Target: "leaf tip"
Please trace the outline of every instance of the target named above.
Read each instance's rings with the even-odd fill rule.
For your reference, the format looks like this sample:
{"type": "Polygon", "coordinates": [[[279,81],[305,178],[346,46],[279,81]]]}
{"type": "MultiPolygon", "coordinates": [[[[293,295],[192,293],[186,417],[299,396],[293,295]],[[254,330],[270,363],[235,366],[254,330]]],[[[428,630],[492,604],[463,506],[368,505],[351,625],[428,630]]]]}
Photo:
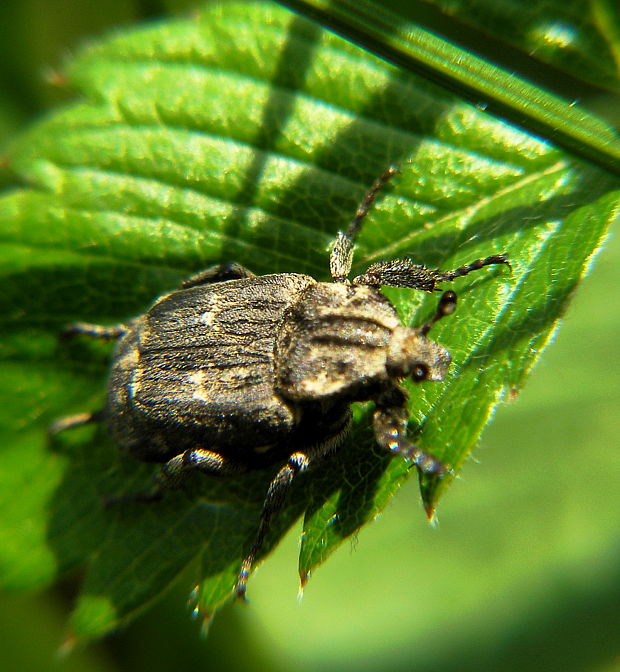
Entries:
{"type": "Polygon", "coordinates": [[[310,571],[300,570],[299,573],[300,581],[298,595],[300,600],[303,597],[304,591],[307,584],[309,580],[311,575],[310,571]]]}
{"type": "Polygon", "coordinates": [[[60,660],[64,660],[70,656],[75,649],[77,644],[77,636],[73,630],[69,630],[61,644],[58,648],[56,652],[56,658],[60,660]]]}
{"type": "Polygon", "coordinates": [[[426,512],[427,520],[431,525],[435,526],[437,523],[436,508],[432,502],[423,501],[425,512],[426,512]]]}
{"type": "Polygon", "coordinates": [[[206,612],[202,613],[201,612],[200,634],[202,638],[207,638],[212,623],[214,618],[214,612],[206,612]]]}
{"type": "Polygon", "coordinates": [[[190,611],[191,619],[200,622],[200,635],[204,638],[206,638],[209,632],[216,610],[201,605],[200,600],[200,586],[196,585],[192,590],[188,598],[187,607],[190,611]]]}
{"type": "Polygon", "coordinates": [[[521,390],[521,386],[512,386],[510,389],[508,396],[508,401],[512,402],[516,400],[521,390]]]}
{"type": "Polygon", "coordinates": [[[436,524],[436,504],[438,500],[438,480],[436,476],[420,475],[420,492],[424,509],[429,523],[433,525],[436,524]]]}
{"type": "Polygon", "coordinates": [[[44,73],[44,81],[49,85],[55,88],[61,89],[65,89],[69,88],[69,80],[65,73],[61,71],[52,68],[48,68],[44,73]]]}

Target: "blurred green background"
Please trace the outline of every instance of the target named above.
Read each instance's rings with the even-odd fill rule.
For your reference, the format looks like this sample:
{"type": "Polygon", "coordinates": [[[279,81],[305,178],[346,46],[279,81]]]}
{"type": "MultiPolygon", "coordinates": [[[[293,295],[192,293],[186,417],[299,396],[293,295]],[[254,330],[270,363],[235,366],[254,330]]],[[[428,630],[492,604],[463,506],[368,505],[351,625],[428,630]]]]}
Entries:
{"type": "MultiPolygon", "coordinates": [[[[233,604],[217,615],[206,640],[185,607],[187,595],[179,589],[130,627],[103,642],[56,661],[78,576],[44,595],[0,595],[0,669],[9,670],[133,670],[204,669],[227,670],[470,670],[530,670],[603,671],[620,669],[620,457],[617,446],[620,429],[620,311],[615,303],[620,280],[620,242],[613,234],[585,280],[556,338],[515,403],[501,407],[464,473],[441,503],[436,530],[426,524],[415,483],[409,481],[383,515],[319,569],[299,601],[296,569],[299,528],[287,537],[252,580],[249,606],[233,604]]],[[[7,0],[0,5],[0,146],[20,128],[66,96],[46,83],[55,66],[83,40],[107,29],[189,6],[188,2],[102,2],[7,0]]]]}

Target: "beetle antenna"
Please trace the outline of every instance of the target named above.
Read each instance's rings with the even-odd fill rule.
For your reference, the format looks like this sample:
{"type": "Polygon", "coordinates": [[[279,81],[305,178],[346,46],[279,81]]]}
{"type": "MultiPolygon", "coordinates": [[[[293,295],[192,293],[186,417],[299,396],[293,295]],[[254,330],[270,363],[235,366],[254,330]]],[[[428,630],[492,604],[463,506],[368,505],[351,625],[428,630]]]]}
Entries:
{"type": "Polygon", "coordinates": [[[391,178],[399,172],[396,167],[390,166],[372,185],[365,194],[345,232],[339,232],[330,256],[330,272],[334,282],[346,282],[352,266],[354,243],[363,222],[378,193],[391,178]]]}
{"type": "Polygon", "coordinates": [[[420,327],[419,332],[421,336],[426,336],[432,327],[442,318],[453,313],[455,311],[457,303],[457,296],[455,292],[451,290],[443,292],[438,304],[435,314],[430,320],[420,327]]]}

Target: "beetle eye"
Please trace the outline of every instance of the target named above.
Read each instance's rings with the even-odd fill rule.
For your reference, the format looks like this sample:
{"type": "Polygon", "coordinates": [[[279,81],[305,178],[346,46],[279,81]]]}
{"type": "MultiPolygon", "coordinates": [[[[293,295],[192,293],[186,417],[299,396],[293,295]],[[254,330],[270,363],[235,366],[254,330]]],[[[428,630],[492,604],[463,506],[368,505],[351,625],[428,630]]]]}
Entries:
{"type": "Polygon", "coordinates": [[[411,376],[414,381],[420,381],[426,379],[428,375],[429,371],[428,366],[423,363],[418,363],[412,368],[411,376]]]}

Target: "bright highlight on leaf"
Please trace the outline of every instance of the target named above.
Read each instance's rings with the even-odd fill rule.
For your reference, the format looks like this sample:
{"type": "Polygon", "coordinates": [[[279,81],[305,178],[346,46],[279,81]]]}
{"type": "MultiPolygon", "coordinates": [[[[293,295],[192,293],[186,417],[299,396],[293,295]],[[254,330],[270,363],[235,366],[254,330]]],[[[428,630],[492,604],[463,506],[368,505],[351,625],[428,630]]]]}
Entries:
{"type": "MultiPolygon", "coordinates": [[[[425,81],[397,71],[337,37],[272,4],[228,4],[191,19],[161,23],[114,36],[87,48],[69,67],[66,75],[80,95],[73,105],[46,118],[15,144],[10,163],[27,185],[0,198],[0,229],[3,384],[0,393],[0,523],[10,543],[0,547],[0,580],[7,586],[28,587],[49,583],[60,573],[87,566],[86,579],[71,624],[77,640],[97,636],[133,618],[178,578],[201,583],[195,599],[207,613],[229,598],[241,557],[254,534],[270,471],[228,480],[194,476],[188,488],[155,505],[134,504],[103,510],[100,499],[109,494],[139,490],[149,483],[151,468],[123,457],[101,434],[87,427],[50,443],[44,429],[56,417],[102,406],[109,348],[82,342],[57,344],[57,336],[67,322],[79,320],[113,324],[132,317],[194,270],[233,259],[259,273],[294,271],[328,279],[328,244],[347,223],[366,188],[392,163],[402,170],[370,214],[356,250],[354,275],[380,259],[411,256],[415,262],[447,269],[498,252],[507,252],[513,268],[460,279],[458,312],[438,324],[432,337],[451,351],[454,360],[446,382],[413,387],[410,430],[424,449],[460,470],[498,402],[515,395],[551,335],[618,208],[617,184],[610,178],[448,96],[425,81]]],[[[378,452],[366,420],[359,417],[352,438],[338,455],[301,479],[268,541],[271,546],[305,512],[299,571],[305,578],[347,537],[379,513],[410,473],[406,464],[378,452]]],[[[419,325],[433,313],[436,298],[405,290],[389,292],[406,325],[419,325]]],[[[451,480],[422,482],[424,504],[430,512],[451,480]]]]}

